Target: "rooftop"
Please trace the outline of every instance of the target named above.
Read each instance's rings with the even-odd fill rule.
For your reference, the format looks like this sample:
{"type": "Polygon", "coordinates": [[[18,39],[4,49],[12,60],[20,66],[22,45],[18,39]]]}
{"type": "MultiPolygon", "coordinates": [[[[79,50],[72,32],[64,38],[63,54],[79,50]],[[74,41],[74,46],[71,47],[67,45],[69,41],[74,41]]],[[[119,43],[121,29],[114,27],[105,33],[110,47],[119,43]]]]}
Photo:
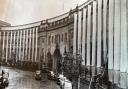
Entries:
{"type": "Polygon", "coordinates": [[[0,20],[0,26],[11,26],[11,24],[0,20]]]}

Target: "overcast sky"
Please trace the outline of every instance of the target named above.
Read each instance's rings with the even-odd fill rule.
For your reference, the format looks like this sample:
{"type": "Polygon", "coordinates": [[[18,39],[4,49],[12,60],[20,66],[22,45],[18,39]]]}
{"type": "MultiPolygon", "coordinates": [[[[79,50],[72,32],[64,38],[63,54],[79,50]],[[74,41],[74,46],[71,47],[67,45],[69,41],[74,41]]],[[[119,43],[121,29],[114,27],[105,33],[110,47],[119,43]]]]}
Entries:
{"type": "Polygon", "coordinates": [[[38,21],[49,18],[62,14],[65,12],[69,11],[71,8],[75,8],[77,4],[80,5],[88,0],[0,0],[0,20],[1,20],[11,23],[13,25],[19,25],[33,22],[38,21]]]}

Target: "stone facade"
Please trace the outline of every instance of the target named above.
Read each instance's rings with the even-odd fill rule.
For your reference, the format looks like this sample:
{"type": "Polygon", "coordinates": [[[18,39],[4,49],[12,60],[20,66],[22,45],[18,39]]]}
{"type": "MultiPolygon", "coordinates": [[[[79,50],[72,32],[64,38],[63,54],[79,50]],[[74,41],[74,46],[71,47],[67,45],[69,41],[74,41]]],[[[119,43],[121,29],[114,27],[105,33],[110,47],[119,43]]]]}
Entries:
{"type": "Polygon", "coordinates": [[[8,23],[0,20],[0,27],[3,26],[10,26],[12,25],[8,23]]]}
{"type": "Polygon", "coordinates": [[[128,9],[127,11],[128,1],[126,0],[90,0],[79,6],[78,6],[74,9],[62,15],[42,21],[29,24],[18,26],[2,27],[0,31],[0,38],[1,56],[2,60],[6,61],[11,60],[12,56],[10,55],[16,55],[16,57],[15,61],[19,61],[17,60],[23,61],[42,62],[48,64],[50,59],[54,62],[51,62],[53,69],[56,69],[56,58],[54,57],[54,53],[57,47],[59,50],[61,58],[62,57],[65,50],[68,52],[72,52],[74,55],[79,54],[83,55],[82,56],[82,60],[83,60],[82,64],[88,66],[92,66],[100,68],[100,67],[104,66],[105,63],[108,63],[108,69],[111,69],[118,70],[121,72],[128,72],[128,60],[127,62],[128,56],[128,49],[127,51],[128,45],[128,31],[127,33],[128,25],[128,9]]]}
{"type": "Polygon", "coordinates": [[[21,61],[21,62],[24,61],[37,62],[37,63],[41,62],[47,65],[50,61],[49,60],[52,60],[53,68],[56,69],[56,62],[54,57],[54,53],[57,45],[60,53],[61,58],[62,57],[65,49],[66,47],[66,51],[69,51],[73,46],[73,14],[71,15],[69,15],[69,13],[64,14],[64,15],[46,20],[41,21],[24,25],[16,26],[9,26],[1,27],[0,36],[1,36],[0,43],[1,51],[0,49],[1,57],[1,61],[7,62],[11,60],[16,62],[21,61]],[[51,55],[51,59],[49,59],[49,56],[47,55],[51,55]]]}

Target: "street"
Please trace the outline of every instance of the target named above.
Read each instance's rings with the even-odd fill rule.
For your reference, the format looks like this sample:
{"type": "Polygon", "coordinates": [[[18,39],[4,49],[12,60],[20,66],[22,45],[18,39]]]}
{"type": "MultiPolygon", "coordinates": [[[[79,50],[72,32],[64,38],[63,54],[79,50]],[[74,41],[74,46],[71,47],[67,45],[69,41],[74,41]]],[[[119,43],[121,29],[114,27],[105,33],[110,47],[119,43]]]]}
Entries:
{"type": "Polygon", "coordinates": [[[46,78],[45,82],[42,78],[42,81],[39,81],[35,80],[34,76],[34,72],[27,71],[16,69],[11,68],[7,67],[2,67],[4,66],[0,67],[0,72],[1,74],[1,70],[4,69],[8,69],[9,73],[9,86],[5,89],[60,89],[58,85],[53,81],[47,80],[46,78]]]}

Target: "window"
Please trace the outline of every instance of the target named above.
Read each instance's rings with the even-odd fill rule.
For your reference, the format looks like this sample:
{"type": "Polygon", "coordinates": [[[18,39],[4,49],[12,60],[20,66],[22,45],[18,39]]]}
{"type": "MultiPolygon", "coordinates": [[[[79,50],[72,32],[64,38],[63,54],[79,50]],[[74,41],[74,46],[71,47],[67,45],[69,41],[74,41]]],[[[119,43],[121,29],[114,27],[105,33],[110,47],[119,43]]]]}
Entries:
{"type": "Polygon", "coordinates": [[[63,43],[63,33],[61,39],[62,41],[63,43]]]}
{"type": "Polygon", "coordinates": [[[65,43],[67,40],[67,33],[65,33],[65,43]]]}
{"type": "Polygon", "coordinates": [[[49,36],[48,41],[48,45],[50,45],[50,42],[51,36],[49,36]]]}
{"type": "Polygon", "coordinates": [[[52,36],[52,44],[54,41],[54,36],[52,36]]]}
{"type": "Polygon", "coordinates": [[[60,35],[58,35],[58,38],[60,44],[60,35]]]}
{"type": "Polygon", "coordinates": [[[44,43],[45,39],[43,37],[42,39],[42,43],[44,43]]]}

